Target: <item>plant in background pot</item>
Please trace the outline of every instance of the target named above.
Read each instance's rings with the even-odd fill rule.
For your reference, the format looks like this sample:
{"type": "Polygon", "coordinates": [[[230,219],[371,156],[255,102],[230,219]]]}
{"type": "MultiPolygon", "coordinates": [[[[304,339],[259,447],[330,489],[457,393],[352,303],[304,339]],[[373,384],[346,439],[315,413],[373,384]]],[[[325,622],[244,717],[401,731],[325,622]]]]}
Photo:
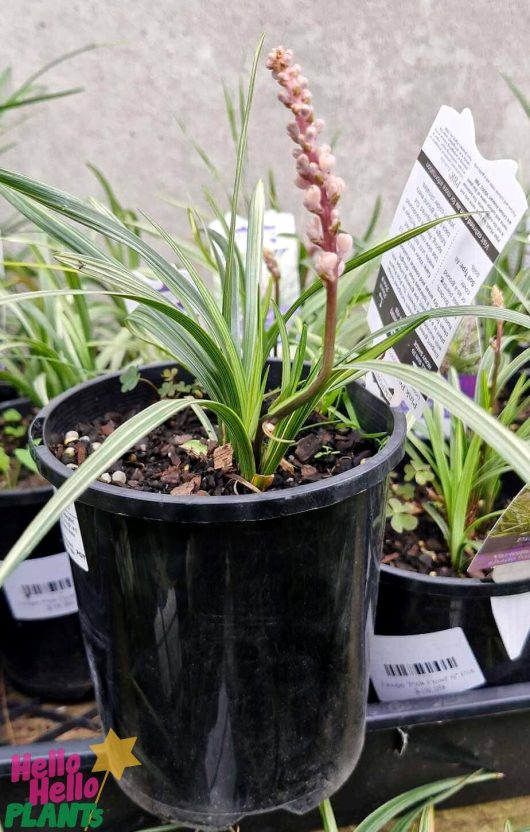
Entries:
{"type": "MultiPolygon", "coordinates": [[[[90,691],[91,685],[77,613],[77,606],[70,564],[65,552],[58,523],[49,531],[26,562],[9,578],[0,594],[0,652],[4,669],[10,680],[20,689],[32,695],[65,700],[82,697],[90,691]]],[[[0,408],[0,524],[2,531],[0,546],[0,558],[4,556],[54,492],[39,474],[26,446],[28,427],[36,412],[27,400],[19,399],[0,408]]]]}
{"type": "MultiPolygon", "coordinates": [[[[500,684],[530,680],[528,633],[530,622],[521,605],[530,604],[530,578],[495,583],[490,575],[480,579],[470,577],[467,572],[470,561],[497,519],[523,485],[495,449],[469,430],[462,420],[454,415],[447,418],[442,407],[434,404],[425,410],[424,419],[409,432],[406,446],[407,460],[400,482],[393,483],[390,504],[391,522],[385,535],[383,564],[375,632],[380,636],[412,636],[461,627],[488,684],[500,684]],[[510,596],[519,596],[513,614],[520,619],[518,648],[506,640],[510,618],[503,627],[503,605],[510,604],[510,596]],[[409,524],[398,530],[396,523],[404,516],[409,524]]],[[[530,438],[530,378],[519,374],[519,361],[510,355],[511,337],[503,337],[502,321],[498,323],[495,340],[485,350],[478,367],[474,400],[525,443],[530,438]]],[[[503,307],[502,293],[494,287],[493,298],[498,307],[503,307]]],[[[458,390],[459,379],[455,370],[449,372],[450,381],[458,390]]]]}
{"type": "MultiPolygon", "coordinates": [[[[288,131],[296,143],[298,181],[313,219],[309,234],[317,278],[284,314],[271,302],[272,286],[261,292],[264,195],[258,182],[250,206],[247,250],[244,264],[235,244],[236,212],[259,49],[255,55],[238,148],[232,214],[226,241],[196,221],[221,274],[222,296],[220,306],[182,247],[158,225],[154,226],[186,274],[113,217],[50,187],[6,171],[0,171],[1,193],[21,212],[70,250],[59,261],[138,304],[128,319],[132,332],[164,349],[176,363],[143,368],[137,378],[117,374],[83,384],[47,405],[33,425],[34,452],[40,469],[59,490],[11,550],[0,571],[3,581],[65,510],[82,625],[105,728],[138,739],[135,751],[142,765],[127,770],[119,785],[139,804],[157,816],[206,828],[225,828],[245,815],[281,807],[302,813],[326,798],[349,776],[363,745],[367,684],[367,636],[375,603],[387,476],[402,454],[406,420],[354,382],[363,372],[388,366],[377,357],[430,315],[491,314],[490,307],[452,308],[407,318],[364,339],[354,354],[335,357],[336,300],[339,277],[445,219],[411,230],[347,260],[351,239],[339,229],[338,203],[344,183],[331,172],[334,160],[329,147],[316,145],[322,123],[314,117],[310,93],[291,54],[280,48],[269,55],[269,65],[282,86],[282,99],[295,117],[288,131]],[[319,290],[326,294],[323,346],[310,367],[304,366],[306,327],[291,356],[287,326],[298,309],[319,290]],[[173,294],[178,304],[161,295],[57,213],[132,249],[173,294]],[[100,444],[80,460],[75,442],[77,471],[70,471],[62,462],[67,435],[74,429],[100,444]],[[283,346],[281,362],[268,358],[278,338],[283,346]],[[195,383],[202,389],[193,397],[187,389],[195,383]],[[267,326],[268,307],[274,309],[274,322],[267,326]]],[[[518,438],[435,374],[392,364],[391,373],[414,383],[462,417],[526,478],[530,473],[530,452],[518,438]]],[[[527,315],[501,309],[502,318],[528,325],[527,315]]]]}
{"type": "MultiPolygon", "coordinates": [[[[41,405],[84,380],[121,367],[133,359],[139,360],[139,343],[123,325],[127,312],[123,299],[102,294],[95,283],[87,298],[81,294],[46,297],[46,292],[80,288],[79,278],[75,271],[53,263],[52,241],[44,235],[26,235],[20,230],[3,238],[9,247],[17,246],[13,255],[4,259],[5,276],[0,287],[0,296],[5,303],[0,330],[0,378],[22,397],[11,404],[24,413],[25,425],[8,425],[7,430],[22,430],[23,434],[12,456],[26,455],[26,428],[36,411],[31,405],[41,405]],[[31,300],[22,306],[16,301],[20,291],[31,289],[31,300]]],[[[32,558],[13,575],[0,595],[0,652],[7,675],[21,690],[47,698],[64,700],[83,696],[91,690],[91,684],[82,641],[70,564],[57,524],[34,552],[32,558]]],[[[0,545],[1,559],[54,492],[43,478],[14,477],[16,461],[8,458],[4,489],[0,490],[0,521],[4,531],[0,545]]],[[[73,469],[72,448],[66,447],[65,462],[73,469]]]]}

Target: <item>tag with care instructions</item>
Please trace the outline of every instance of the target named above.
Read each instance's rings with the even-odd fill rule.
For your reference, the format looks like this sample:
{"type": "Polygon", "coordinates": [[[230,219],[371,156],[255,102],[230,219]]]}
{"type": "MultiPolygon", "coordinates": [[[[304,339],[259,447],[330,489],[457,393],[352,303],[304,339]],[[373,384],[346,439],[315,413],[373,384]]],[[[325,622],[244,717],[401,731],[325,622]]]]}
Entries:
{"type": "MultiPolygon", "coordinates": [[[[466,108],[461,114],[449,106],[442,106],[418,156],[403,192],[389,232],[390,237],[445,215],[480,211],[487,212],[443,223],[384,255],[369,310],[368,321],[372,332],[407,315],[433,308],[470,304],[527,209],[526,196],[516,178],[517,164],[510,160],[487,160],[477,150],[472,113],[466,108]]],[[[438,370],[458,326],[460,318],[435,318],[425,323],[385,353],[385,360],[410,364],[433,371],[438,370]]],[[[418,419],[426,402],[421,393],[391,377],[378,373],[367,376],[367,387],[394,406],[411,411],[418,419]]]]}
{"type": "Polygon", "coordinates": [[[441,631],[417,635],[395,636],[374,635],[371,644],[371,679],[380,701],[397,701],[462,692],[484,684],[485,679],[464,633],[460,626],[441,631]]]}
{"type": "Polygon", "coordinates": [[[60,524],[65,547],[68,554],[73,561],[85,571],[89,571],[86,555],[76,511],[74,503],[65,509],[62,514],[60,520],[60,524]]]}
{"type": "Polygon", "coordinates": [[[5,581],[4,586],[5,595],[14,618],[21,621],[52,619],[77,612],[78,607],[68,553],[64,552],[46,557],[29,559],[19,565],[5,581]]]}

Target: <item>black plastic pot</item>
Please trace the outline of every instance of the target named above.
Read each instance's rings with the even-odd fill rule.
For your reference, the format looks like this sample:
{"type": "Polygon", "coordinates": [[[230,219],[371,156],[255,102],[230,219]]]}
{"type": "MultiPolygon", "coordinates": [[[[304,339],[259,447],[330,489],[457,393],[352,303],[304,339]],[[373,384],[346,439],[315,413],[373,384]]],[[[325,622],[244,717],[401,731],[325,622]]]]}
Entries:
{"type": "MultiPolygon", "coordinates": [[[[334,792],[349,776],[360,754],[364,737],[367,683],[367,636],[376,599],[378,563],[384,519],[387,475],[402,455],[406,421],[356,384],[350,390],[361,424],[371,431],[388,431],[390,436],[383,450],[366,464],[332,479],[279,492],[241,497],[168,497],[93,484],[76,504],[89,571],[73,564],[81,619],[105,730],[112,728],[122,737],[137,736],[135,752],[143,765],[127,770],[119,785],[140,806],[159,817],[202,828],[225,829],[244,816],[283,807],[296,813],[304,813],[334,792]]],[[[122,395],[117,374],[81,385],[53,402],[36,419],[32,436],[43,434],[43,444],[35,449],[41,471],[58,487],[70,474],[48,449],[57,437],[79,421],[151,401],[147,384],[122,395]]],[[[142,370],[143,377],[160,380],[161,365],[142,370]]],[[[271,366],[270,383],[277,381],[278,366],[271,366]]]]}
{"type": "MultiPolygon", "coordinates": [[[[29,620],[18,616],[27,614],[27,610],[12,609],[19,592],[8,601],[5,589],[0,591],[0,650],[6,674],[19,689],[29,694],[61,701],[81,698],[91,691],[92,687],[77,612],[49,618],[51,608],[57,608],[57,594],[63,595],[56,582],[57,574],[48,576],[43,560],[65,552],[59,526],[55,525],[32,554],[28,562],[33,568],[23,565],[24,575],[19,591],[39,605],[40,617],[29,620]]],[[[31,521],[53,494],[51,486],[27,489],[0,490],[0,559],[4,557],[31,521]]],[[[33,408],[27,399],[18,399],[1,405],[0,412],[12,406],[25,416],[33,408]]],[[[72,578],[68,572],[61,580],[72,578]]]]}
{"type": "Polygon", "coordinates": [[[492,598],[504,596],[514,596],[530,592],[530,579],[500,583],[468,578],[447,578],[418,574],[383,565],[381,571],[375,630],[376,635],[414,635],[432,633],[457,627],[461,627],[488,684],[493,686],[530,681],[530,641],[528,637],[521,654],[517,659],[511,660],[508,654],[492,611],[492,598]]]}
{"type": "Polygon", "coordinates": [[[1,403],[17,398],[17,392],[15,388],[8,384],[0,381],[0,403],[1,403]]]}

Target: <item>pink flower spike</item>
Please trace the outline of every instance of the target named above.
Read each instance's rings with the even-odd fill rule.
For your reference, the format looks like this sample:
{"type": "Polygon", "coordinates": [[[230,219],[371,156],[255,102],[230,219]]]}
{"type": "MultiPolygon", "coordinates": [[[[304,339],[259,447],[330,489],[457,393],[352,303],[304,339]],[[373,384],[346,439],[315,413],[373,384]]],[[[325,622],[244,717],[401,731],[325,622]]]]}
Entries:
{"type": "Polygon", "coordinates": [[[340,233],[340,221],[337,204],[344,189],[344,181],[331,173],[336,161],[329,145],[317,146],[317,138],[324,125],[323,121],[315,117],[311,94],[307,80],[301,73],[301,67],[294,63],[292,51],[279,47],[270,53],[267,64],[282,87],[279,99],[291,110],[295,120],[287,129],[290,138],[298,145],[293,152],[296,162],[297,174],[296,185],[305,191],[304,205],[314,216],[308,229],[309,251],[315,255],[316,270],[323,281],[335,282],[344,269],[343,262],[352,249],[352,239],[348,234],[340,233]]]}

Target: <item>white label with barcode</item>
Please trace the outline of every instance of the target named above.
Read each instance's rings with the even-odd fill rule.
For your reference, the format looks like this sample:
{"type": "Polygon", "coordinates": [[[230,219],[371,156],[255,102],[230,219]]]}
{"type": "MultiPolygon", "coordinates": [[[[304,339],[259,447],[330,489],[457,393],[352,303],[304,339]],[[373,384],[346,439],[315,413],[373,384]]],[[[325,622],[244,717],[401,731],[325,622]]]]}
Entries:
{"type": "Polygon", "coordinates": [[[371,679],[380,701],[396,701],[461,692],[484,684],[485,679],[462,629],[457,627],[432,633],[403,636],[390,636],[374,635],[371,644],[371,679]]]}
{"type": "Polygon", "coordinates": [[[75,507],[73,504],[62,512],[60,520],[61,529],[65,546],[68,554],[73,561],[85,571],[88,571],[88,564],[75,507]]]}
{"type": "Polygon", "coordinates": [[[19,565],[16,569],[6,580],[4,586],[5,594],[14,618],[21,621],[28,620],[38,620],[54,618],[77,612],[77,603],[69,558],[66,552],[45,557],[29,559],[19,565]]]}

